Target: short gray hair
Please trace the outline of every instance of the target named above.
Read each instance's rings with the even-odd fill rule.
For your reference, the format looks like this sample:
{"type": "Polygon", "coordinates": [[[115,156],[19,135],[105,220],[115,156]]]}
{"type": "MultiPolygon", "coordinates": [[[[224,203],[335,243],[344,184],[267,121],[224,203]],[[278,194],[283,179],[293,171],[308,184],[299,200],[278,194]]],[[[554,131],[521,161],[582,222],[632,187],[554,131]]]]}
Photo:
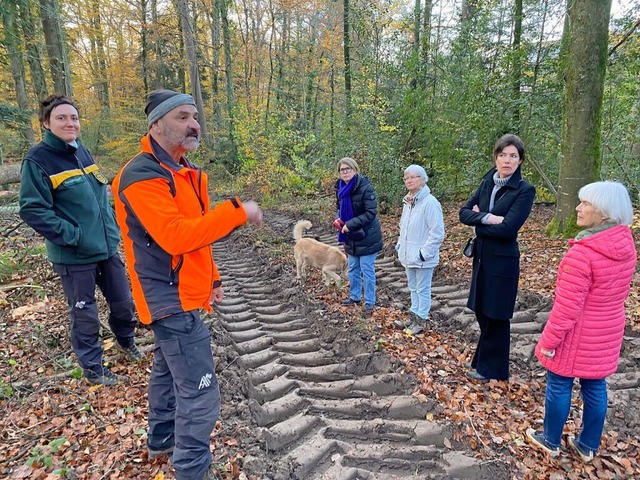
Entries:
{"type": "Polygon", "coordinates": [[[613,181],[600,181],[588,184],[582,187],[579,191],[578,196],[581,201],[586,201],[592,204],[594,208],[604,215],[606,219],[617,224],[628,225],[633,223],[633,207],[627,189],[623,184],[613,181]]]}
{"type": "Polygon", "coordinates": [[[409,166],[404,170],[404,174],[410,173],[418,176],[424,179],[425,183],[427,182],[429,178],[425,170],[422,166],[414,164],[413,164],[409,166]]]}

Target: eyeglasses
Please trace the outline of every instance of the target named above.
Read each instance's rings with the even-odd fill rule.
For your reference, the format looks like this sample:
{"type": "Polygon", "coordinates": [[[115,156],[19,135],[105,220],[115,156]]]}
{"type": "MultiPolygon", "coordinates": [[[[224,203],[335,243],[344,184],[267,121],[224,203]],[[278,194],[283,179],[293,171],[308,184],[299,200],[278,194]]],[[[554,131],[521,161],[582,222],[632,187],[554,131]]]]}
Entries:
{"type": "Polygon", "coordinates": [[[409,176],[407,177],[403,177],[404,182],[405,181],[419,179],[422,177],[418,176],[409,176]]]}
{"type": "Polygon", "coordinates": [[[339,171],[341,173],[348,173],[352,171],[352,168],[350,167],[342,167],[344,168],[340,168],[339,171]]]}

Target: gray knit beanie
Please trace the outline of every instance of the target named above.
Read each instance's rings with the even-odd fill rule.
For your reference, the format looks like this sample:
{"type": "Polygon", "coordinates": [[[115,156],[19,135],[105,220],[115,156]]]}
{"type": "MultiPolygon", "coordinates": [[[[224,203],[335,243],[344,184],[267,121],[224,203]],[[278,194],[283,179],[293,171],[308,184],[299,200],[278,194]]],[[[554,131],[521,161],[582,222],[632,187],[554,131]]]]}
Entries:
{"type": "Polygon", "coordinates": [[[192,96],[190,95],[164,89],[160,89],[154,91],[149,94],[145,108],[145,113],[147,116],[148,128],[150,126],[176,107],[183,105],[191,105],[195,106],[195,102],[192,96]]]}

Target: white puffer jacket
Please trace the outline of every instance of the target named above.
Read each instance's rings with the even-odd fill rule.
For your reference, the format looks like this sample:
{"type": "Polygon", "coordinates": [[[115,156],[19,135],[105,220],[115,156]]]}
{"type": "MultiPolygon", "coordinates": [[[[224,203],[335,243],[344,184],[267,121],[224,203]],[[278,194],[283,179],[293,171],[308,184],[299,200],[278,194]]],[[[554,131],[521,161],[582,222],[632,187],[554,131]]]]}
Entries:
{"type": "Polygon", "coordinates": [[[399,259],[405,268],[434,268],[439,262],[439,249],[444,239],[445,230],[441,206],[437,199],[430,193],[429,187],[425,185],[415,196],[413,202],[409,202],[405,196],[403,200],[403,210],[400,222],[400,233],[396,247],[399,259]]]}

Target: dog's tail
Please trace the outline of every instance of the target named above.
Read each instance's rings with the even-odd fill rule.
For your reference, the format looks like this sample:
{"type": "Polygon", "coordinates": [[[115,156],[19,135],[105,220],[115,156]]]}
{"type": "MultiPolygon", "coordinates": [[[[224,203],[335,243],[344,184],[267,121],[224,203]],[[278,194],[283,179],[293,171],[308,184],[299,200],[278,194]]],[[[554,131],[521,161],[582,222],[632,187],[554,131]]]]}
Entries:
{"type": "Polygon", "coordinates": [[[299,220],[295,225],[293,229],[293,234],[295,241],[297,241],[301,239],[304,231],[312,227],[312,223],[310,221],[306,220],[299,220]]]}

